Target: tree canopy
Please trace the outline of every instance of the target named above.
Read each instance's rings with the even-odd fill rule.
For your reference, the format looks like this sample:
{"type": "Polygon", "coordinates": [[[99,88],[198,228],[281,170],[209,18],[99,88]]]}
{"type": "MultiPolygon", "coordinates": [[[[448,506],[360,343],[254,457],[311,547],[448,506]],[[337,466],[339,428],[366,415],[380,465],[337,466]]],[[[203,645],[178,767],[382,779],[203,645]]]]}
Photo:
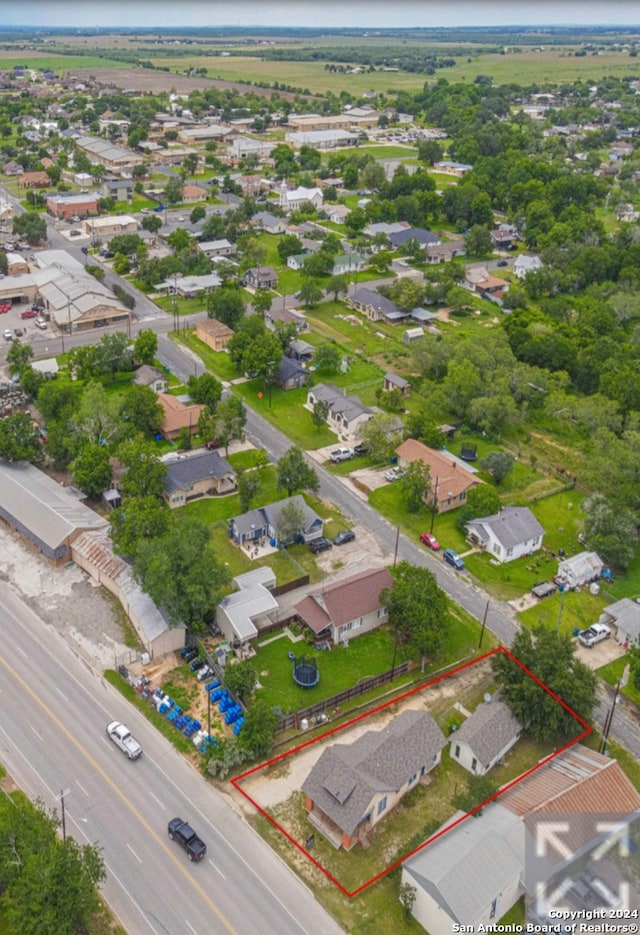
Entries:
{"type": "MultiPolygon", "coordinates": [[[[573,711],[588,722],[591,718],[596,701],[596,678],[592,670],[575,657],[575,645],[569,637],[540,624],[530,629],[524,628],[519,631],[511,647],[514,656],[573,711]]],[[[501,689],[501,696],[528,733],[537,740],[554,740],[574,736],[582,730],[580,723],[553,697],[504,653],[493,656],[492,667],[501,689]]]]}
{"type": "Polygon", "coordinates": [[[390,624],[400,638],[408,642],[419,655],[431,659],[435,658],[443,647],[449,630],[449,616],[446,596],[437,584],[435,577],[429,570],[402,561],[392,570],[393,580],[393,587],[382,592],[380,596],[381,603],[387,607],[390,624]]]}

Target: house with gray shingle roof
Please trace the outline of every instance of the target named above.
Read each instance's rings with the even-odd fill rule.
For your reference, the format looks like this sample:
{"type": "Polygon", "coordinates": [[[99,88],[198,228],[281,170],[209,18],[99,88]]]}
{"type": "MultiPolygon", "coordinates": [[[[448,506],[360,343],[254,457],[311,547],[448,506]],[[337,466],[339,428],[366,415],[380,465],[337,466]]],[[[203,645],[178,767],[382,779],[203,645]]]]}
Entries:
{"type": "Polygon", "coordinates": [[[327,402],[328,409],[327,426],[339,435],[347,438],[358,436],[360,428],[373,417],[373,410],[363,404],[357,396],[348,396],[333,385],[320,383],[309,389],[305,408],[312,412],[314,406],[317,401],[327,402]]]}
{"type": "Polygon", "coordinates": [[[180,507],[191,501],[207,496],[219,495],[233,492],[236,488],[236,476],[232,467],[220,454],[217,450],[205,450],[192,455],[179,457],[176,461],[168,462],[163,495],[171,508],[180,507]]]}
{"type": "Polygon", "coordinates": [[[640,604],[629,598],[624,598],[605,607],[598,621],[616,630],[616,642],[624,646],[637,645],[640,637],[640,604]]]}
{"type": "Polygon", "coordinates": [[[545,531],[532,512],[527,507],[505,507],[497,514],[470,520],[465,526],[469,540],[494,556],[498,561],[506,563],[540,549],[545,531]]]}
{"type": "Polygon", "coordinates": [[[362,843],[373,829],[440,761],[442,748],[446,745],[445,737],[429,712],[408,710],[397,716],[381,730],[370,730],[351,743],[334,743],[325,749],[303,783],[309,820],[335,847],[349,850],[357,843],[362,843]]]}
{"type": "Polygon", "coordinates": [[[229,525],[229,537],[239,545],[249,546],[258,539],[267,538],[282,546],[301,540],[308,543],[322,536],[324,520],[308,506],[303,497],[299,494],[265,506],[250,510],[231,519],[229,525]],[[295,504],[301,514],[301,526],[297,533],[284,541],[280,541],[281,513],[289,504],[295,504]]]}
{"type": "Polygon", "coordinates": [[[455,733],[450,736],[450,756],[469,771],[477,775],[484,775],[498,762],[519,739],[522,727],[505,703],[500,701],[482,702],[455,733]]]}

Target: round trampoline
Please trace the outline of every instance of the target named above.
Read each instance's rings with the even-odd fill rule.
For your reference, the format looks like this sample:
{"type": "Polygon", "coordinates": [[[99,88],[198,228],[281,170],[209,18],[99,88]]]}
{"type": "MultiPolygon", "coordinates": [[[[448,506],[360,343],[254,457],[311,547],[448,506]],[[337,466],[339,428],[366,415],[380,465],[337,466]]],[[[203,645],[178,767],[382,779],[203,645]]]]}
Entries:
{"type": "Polygon", "coordinates": [[[304,688],[308,688],[313,687],[318,684],[320,676],[316,659],[312,657],[303,656],[293,659],[293,678],[296,684],[304,688]]]}

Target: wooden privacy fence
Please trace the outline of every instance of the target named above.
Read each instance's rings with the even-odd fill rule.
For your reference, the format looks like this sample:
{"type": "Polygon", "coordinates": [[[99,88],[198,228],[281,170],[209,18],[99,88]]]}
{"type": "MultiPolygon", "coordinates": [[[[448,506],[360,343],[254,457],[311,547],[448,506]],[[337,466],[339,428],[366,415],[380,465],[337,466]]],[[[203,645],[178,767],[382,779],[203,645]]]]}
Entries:
{"type": "Polygon", "coordinates": [[[397,665],[394,669],[363,679],[355,685],[325,699],[291,714],[283,715],[280,722],[279,731],[288,730],[294,728],[299,729],[303,719],[309,721],[332,712],[336,708],[350,700],[391,681],[395,677],[406,674],[409,669],[410,663],[406,661],[397,665]]]}

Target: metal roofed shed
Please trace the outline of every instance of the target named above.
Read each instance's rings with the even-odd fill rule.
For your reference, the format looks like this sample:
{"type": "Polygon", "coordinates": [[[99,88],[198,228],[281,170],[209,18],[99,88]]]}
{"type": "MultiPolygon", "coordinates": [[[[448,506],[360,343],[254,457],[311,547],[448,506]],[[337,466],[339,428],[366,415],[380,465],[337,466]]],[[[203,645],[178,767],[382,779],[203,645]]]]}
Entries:
{"type": "Polygon", "coordinates": [[[0,461],[0,517],[48,558],[56,562],[68,560],[73,540],[84,530],[105,528],[108,524],[106,520],[82,503],[80,495],[60,485],[39,469],[25,462],[10,462],[0,461]]]}
{"type": "Polygon", "coordinates": [[[278,603],[271,591],[277,581],[272,569],[266,566],[256,568],[233,579],[239,590],[223,598],[217,607],[216,618],[217,625],[226,638],[232,643],[247,644],[257,637],[260,623],[265,621],[270,622],[269,613],[278,609],[278,603]]]}
{"type": "Polygon", "coordinates": [[[595,552],[584,551],[560,562],[558,568],[558,572],[554,580],[557,584],[561,584],[568,588],[573,589],[592,582],[600,578],[605,567],[604,563],[595,552]]]}

